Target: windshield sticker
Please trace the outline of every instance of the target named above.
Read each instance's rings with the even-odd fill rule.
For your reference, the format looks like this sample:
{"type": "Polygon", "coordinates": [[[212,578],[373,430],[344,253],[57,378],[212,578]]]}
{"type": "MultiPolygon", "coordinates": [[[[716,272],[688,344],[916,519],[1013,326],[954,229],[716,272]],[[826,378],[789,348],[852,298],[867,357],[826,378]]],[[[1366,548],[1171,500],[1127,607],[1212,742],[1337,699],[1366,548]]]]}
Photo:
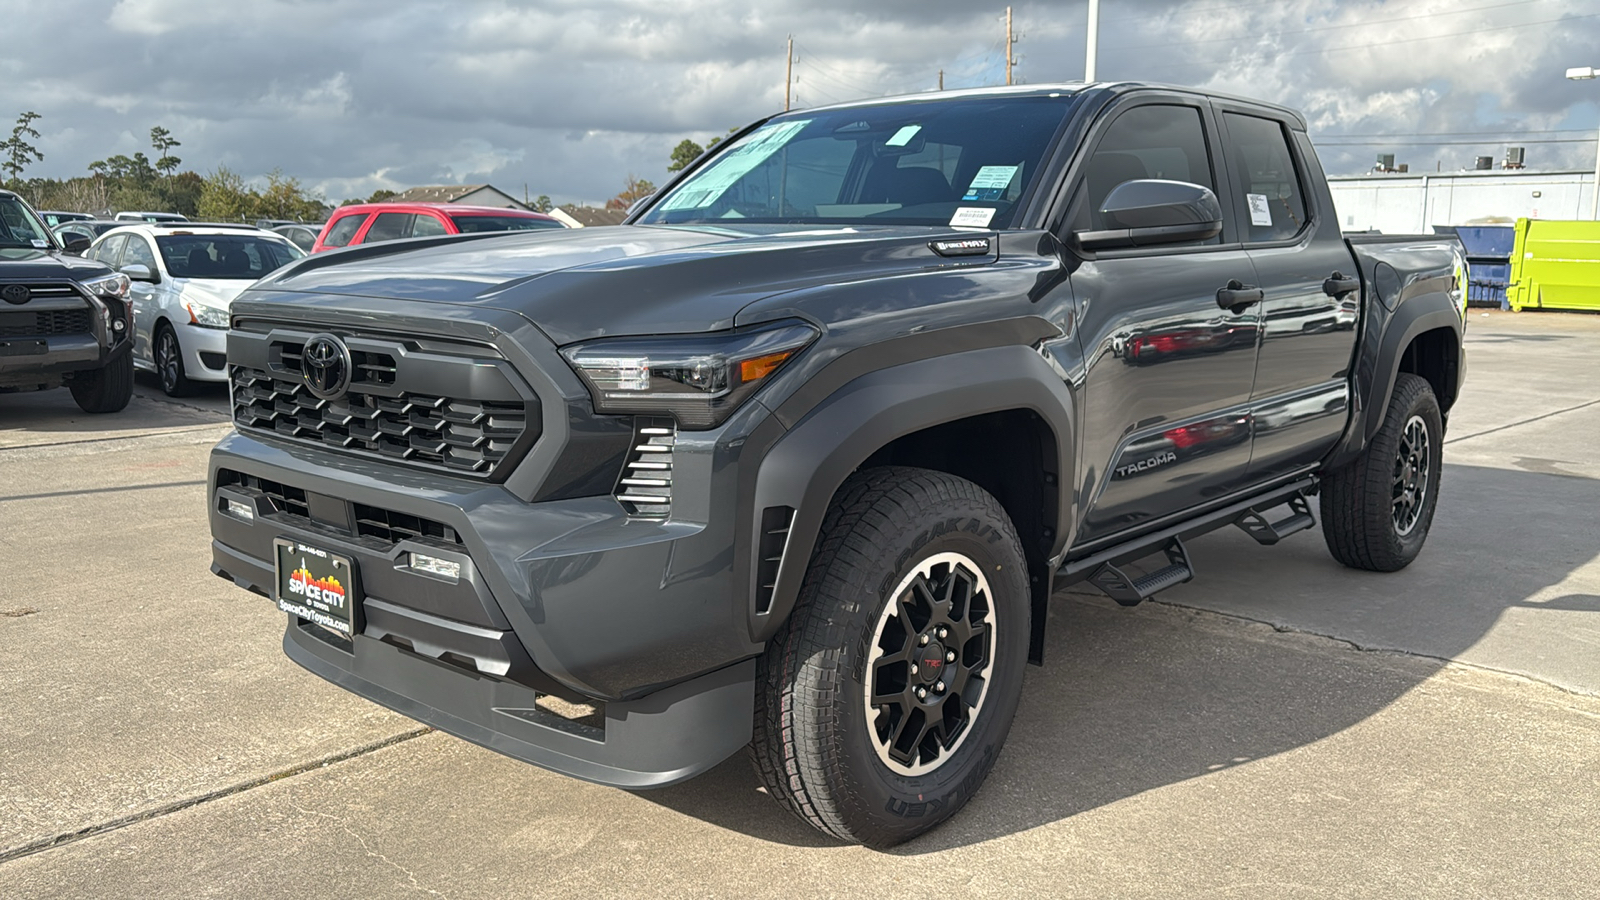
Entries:
{"type": "Polygon", "coordinates": [[[952,226],[979,227],[987,227],[997,210],[991,208],[958,207],[949,223],[952,226]]]}
{"type": "Polygon", "coordinates": [[[46,249],[50,246],[47,241],[40,239],[32,239],[31,243],[34,248],[42,249],[46,249]]]}
{"type": "Polygon", "coordinates": [[[792,120],[762,127],[749,136],[738,146],[730,150],[707,170],[692,177],[661,205],[661,210],[696,209],[706,207],[713,203],[733,184],[780,149],[812,120],[792,120]]]}
{"type": "Polygon", "coordinates": [[[903,126],[886,142],[886,146],[893,147],[898,147],[905,146],[913,139],[922,127],[918,124],[903,126]]]}
{"type": "Polygon", "coordinates": [[[1254,193],[1246,193],[1252,226],[1271,227],[1273,223],[1267,195],[1254,193]]]}
{"type": "Polygon", "coordinates": [[[967,201],[976,200],[1000,200],[1018,171],[1019,166],[982,166],[970,183],[962,199],[967,201]]]}

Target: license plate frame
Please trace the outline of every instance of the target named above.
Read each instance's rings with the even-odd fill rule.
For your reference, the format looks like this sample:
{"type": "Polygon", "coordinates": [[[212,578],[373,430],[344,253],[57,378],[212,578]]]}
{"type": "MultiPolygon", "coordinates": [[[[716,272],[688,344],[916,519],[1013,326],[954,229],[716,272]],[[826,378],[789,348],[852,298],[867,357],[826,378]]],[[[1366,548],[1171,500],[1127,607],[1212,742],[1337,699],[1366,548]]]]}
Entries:
{"type": "Polygon", "coordinates": [[[275,600],[280,610],[310,622],[346,640],[361,632],[360,595],[357,568],[353,559],[303,541],[280,537],[274,539],[275,600]]]}

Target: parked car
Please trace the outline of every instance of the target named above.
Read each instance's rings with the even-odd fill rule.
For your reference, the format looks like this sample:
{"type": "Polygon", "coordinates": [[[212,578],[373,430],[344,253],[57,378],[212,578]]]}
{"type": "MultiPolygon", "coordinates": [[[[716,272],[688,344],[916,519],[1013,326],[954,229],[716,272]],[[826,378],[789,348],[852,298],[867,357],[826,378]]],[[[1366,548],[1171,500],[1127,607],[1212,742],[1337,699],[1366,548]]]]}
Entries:
{"type": "Polygon", "coordinates": [[[1282,107],[1188,89],[1120,83],[1044,85],[885,98],[779,114],[743,130],[697,160],[619,227],[399,243],[290,264],[239,297],[229,344],[236,428],[212,452],[208,491],[214,573],[274,600],[287,615],[284,649],[295,662],[345,689],[510,756],[591,781],[632,789],[669,784],[708,770],[746,745],[769,795],[834,838],[888,846],[925,832],[968,802],[996,762],[1018,707],[1027,662],[1041,663],[1053,589],[1080,582],[1129,607],[1195,576],[1189,540],[1233,524],[1266,546],[1317,526],[1338,563],[1392,573],[1421,554],[1438,504],[1445,423],[1463,383],[1466,269],[1458,240],[1440,235],[1345,238],[1302,116],[1282,107]]]}
{"type": "Polygon", "coordinates": [[[114,267],[131,281],[130,295],[134,312],[134,363],[139,369],[156,372],[167,395],[182,396],[191,393],[195,382],[219,382],[227,380],[225,358],[230,304],[253,281],[306,254],[283,237],[251,227],[193,223],[125,225],[103,234],[84,256],[114,267]]]}
{"type": "Polygon", "coordinates": [[[127,221],[100,219],[87,219],[65,222],[50,229],[64,249],[63,251],[72,255],[81,255],[95,239],[111,229],[129,225],[127,221]]]}
{"type": "Polygon", "coordinates": [[[567,226],[558,219],[538,212],[502,208],[420,203],[376,203],[350,205],[336,210],[324,227],[312,252],[398,239],[466,233],[559,229],[567,226]]]}
{"type": "Polygon", "coordinates": [[[277,225],[269,230],[284,236],[302,250],[308,253],[312,252],[323,227],[320,223],[316,225],[295,223],[277,225]]]}
{"type": "Polygon", "coordinates": [[[115,214],[114,218],[119,221],[128,222],[145,222],[152,223],[175,222],[188,222],[188,218],[180,214],[160,212],[122,211],[115,214]]]}
{"type": "Polygon", "coordinates": [[[53,227],[66,222],[92,220],[94,216],[83,213],[59,211],[39,211],[39,215],[43,218],[47,226],[53,227]]]}
{"type": "Polygon", "coordinates": [[[132,325],[128,278],[103,264],[66,255],[43,221],[17,194],[0,189],[0,392],[41,390],[67,386],[79,407],[90,414],[121,411],[129,402],[133,390],[132,325]]]}

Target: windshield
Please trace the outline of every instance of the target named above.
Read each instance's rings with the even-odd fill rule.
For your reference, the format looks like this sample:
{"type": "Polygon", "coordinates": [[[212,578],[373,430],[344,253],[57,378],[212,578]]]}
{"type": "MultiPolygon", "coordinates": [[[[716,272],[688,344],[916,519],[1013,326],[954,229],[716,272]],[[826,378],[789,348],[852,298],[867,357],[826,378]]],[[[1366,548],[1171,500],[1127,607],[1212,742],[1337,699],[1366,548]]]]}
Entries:
{"type": "Polygon", "coordinates": [[[527,217],[492,215],[455,215],[450,218],[460,233],[494,232],[503,231],[537,230],[563,227],[562,223],[556,220],[527,217]]]}
{"type": "Polygon", "coordinates": [[[175,277],[188,278],[255,280],[305,254],[285,240],[242,234],[175,234],[157,236],[156,242],[169,273],[175,277]]]}
{"type": "Polygon", "coordinates": [[[1010,228],[1017,203],[1037,174],[1042,159],[1073,100],[1071,93],[1047,97],[990,97],[939,99],[787,115],[768,122],[746,135],[670,191],[638,220],[642,225],[739,221],[757,223],[959,225],[1010,228]]]}
{"type": "Polygon", "coordinates": [[[18,198],[0,196],[0,247],[19,247],[46,250],[54,246],[43,224],[32,211],[18,198]]]}

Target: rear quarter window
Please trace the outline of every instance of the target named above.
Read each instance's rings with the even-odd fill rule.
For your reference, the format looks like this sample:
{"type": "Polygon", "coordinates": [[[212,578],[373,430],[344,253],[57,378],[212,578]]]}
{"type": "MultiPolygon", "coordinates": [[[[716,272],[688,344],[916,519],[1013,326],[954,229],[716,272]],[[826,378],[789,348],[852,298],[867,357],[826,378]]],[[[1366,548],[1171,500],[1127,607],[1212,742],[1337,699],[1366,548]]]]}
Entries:
{"type": "Polygon", "coordinates": [[[336,219],[328,231],[323,243],[324,247],[343,247],[348,245],[351,240],[359,230],[368,215],[361,213],[354,213],[336,219]]]}

